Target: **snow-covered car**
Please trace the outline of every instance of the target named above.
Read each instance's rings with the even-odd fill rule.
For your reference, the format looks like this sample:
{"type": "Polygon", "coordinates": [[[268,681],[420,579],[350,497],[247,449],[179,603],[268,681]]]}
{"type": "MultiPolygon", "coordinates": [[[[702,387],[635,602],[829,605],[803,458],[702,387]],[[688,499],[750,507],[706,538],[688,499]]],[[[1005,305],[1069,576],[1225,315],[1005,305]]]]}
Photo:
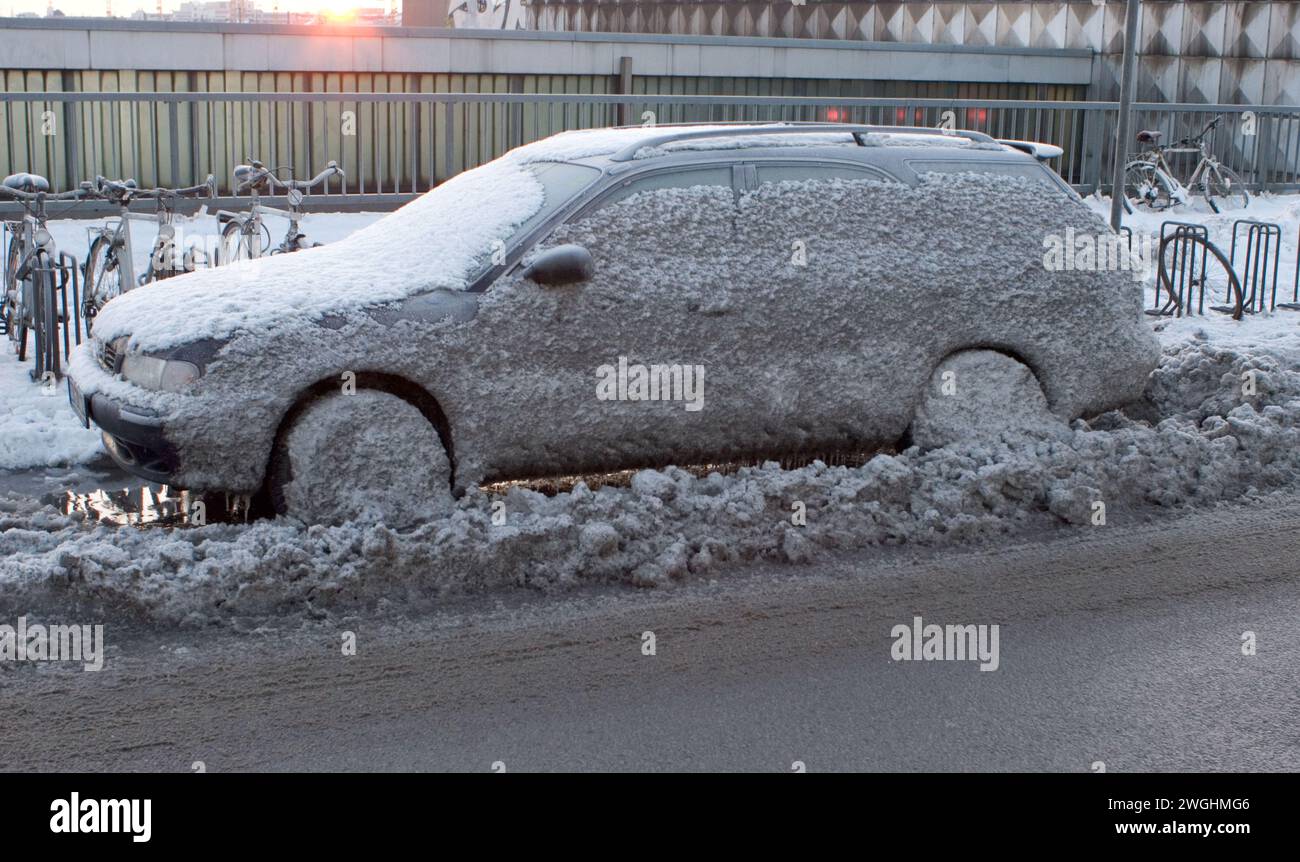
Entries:
{"type": "Polygon", "coordinates": [[[1002,144],[980,133],[837,126],[760,125],[608,129],[565,133],[518,149],[449,181],[344,240],[319,249],[197,272],[131,291],[108,304],[71,363],[69,393],[75,411],[101,428],[112,457],[138,475],[184,488],[266,495],[276,509],[313,523],[368,516],[404,524],[450,510],[459,491],[485,481],[628,468],[857,451],[904,440],[942,363],[970,349],[995,350],[1032,371],[1053,414],[1066,420],[1112,409],[1138,397],[1158,355],[1156,342],[1141,318],[1140,292],[1127,272],[1045,267],[1044,237],[1109,231],[1025,143],[1002,144]]]}

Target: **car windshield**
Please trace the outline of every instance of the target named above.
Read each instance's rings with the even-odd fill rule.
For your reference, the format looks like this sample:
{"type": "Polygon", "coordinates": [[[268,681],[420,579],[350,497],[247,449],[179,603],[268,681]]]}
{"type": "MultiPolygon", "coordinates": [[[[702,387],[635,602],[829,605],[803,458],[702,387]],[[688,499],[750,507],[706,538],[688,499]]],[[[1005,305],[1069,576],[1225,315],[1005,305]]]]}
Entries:
{"type": "MultiPolygon", "coordinates": [[[[524,167],[540,182],[544,197],[542,206],[528,218],[517,226],[505,241],[504,246],[507,250],[515,245],[577,194],[600,176],[600,170],[589,166],[565,162],[538,162],[528,164],[524,167]]],[[[492,267],[490,255],[477,269],[475,279],[492,267]]]]}

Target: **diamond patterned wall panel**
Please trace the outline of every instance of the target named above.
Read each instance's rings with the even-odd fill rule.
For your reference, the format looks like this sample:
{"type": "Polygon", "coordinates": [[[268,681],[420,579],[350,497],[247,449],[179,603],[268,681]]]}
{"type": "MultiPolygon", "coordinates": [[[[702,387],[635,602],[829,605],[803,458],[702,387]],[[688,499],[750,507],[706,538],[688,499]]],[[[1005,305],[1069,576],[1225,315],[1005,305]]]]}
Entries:
{"type": "Polygon", "coordinates": [[[1222,65],[1218,58],[1200,57],[1182,57],[1179,66],[1179,81],[1177,95],[1179,101],[1197,103],[1216,103],[1219,96],[1222,65]]]}
{"type": "Polygon", "coordinates": [[[1268,55],[1269,59],[1300,60],[1300,3],[1292,2],[1274,2],[1272,6],[1270,21],[1268,47],[1268,55]]]}
{"type": "Polygon", "coordinates": [[[1051,2],[1052,3],[1033,3],[1031,9],[1031,46],[1037,48],[1060,49],[1066,47],[1067,37],[1068,4],[1051,2]]]}
{"type": "Polygon", "coordinates": [[[997,44],[998,32],[998,11],[997,4],[989,2],[969,2],[965,4],[966,12],[963,28],[966,45],[979,47],[997,44]]]}
{"type": "Polygon", "coordinates": [[[1121,55],[1109,54],[1099,56],[1093,64],[1093,77],[1089,90],[1089,97],[1094,100],[1109,101],[1117,101],[1119,97],[1119,82],[1121,71],[1121,55]]]}
{"type": "Polygon", "coordinates": [[[1136,95],[1137,101],[1150,102],[1169,102],[1176,101],[1179,81],[1178,70],[1179,63],[1176,57],[1159,56],[1141,57],[1137,82],[1136,95]]]}
{"type": "Polygon", "coordinates": [[[1185,6],[1182,41],[1182,54],[1186,57],[1218,57],[1223,55],[1226,35],[1226,26],[1229,4],[1224,2],[1188,2],[1185,6]]]}
{"type": "Polygon", "coordinates": [[[1264,104],[1300,105],[1300,59],[1273,59],[1266,61],[1264,92],[1264,104]]]}
{"type": "Polygon", "coordinates": [[[965,11],[965,4],[957,2],[941,2],[933,4],[933,24],[931,41],[937,44],[958,45],[963,44],[966,18],[965,11]]]}
{"type": "Polygon", "coordinates": [[[1066,48],[1100,51],[1102,47],[1102,39],[1105,16],[1104,7],[1093,3],[1071,2],[1066,5],[1066,48]]]}
{"type": "Polygon", "coordinates": [[[699,17],[701,20],[699,26],[703,27],[703,33],[713,36],[719,36],[732,35],[731,28],[730,16],[725,10],[724,3],[702,3],[698,8],[699,17]]]}
{"type": "Polygon", "coordinates": [[[1030,3],[999,3],[998,8],[997,45],[1012,47],[1029,47],[1032,39],[1032,15],[1030,3]]]}
{"type": "Polygon", "coordinates": [[[870,7],[860,3],[836,3],[827,5],[828,24],[829,28],[828,38],[843,40],[854,40],[859,38],[862,13],[870,7]]]}
{"type": "Polygon", "coordinates": [[[1265,60],[1229,57],[1222,60],[1219,101],[1229,104],[1261,104],[1264,97],[1264,82],[1265,60]]]}
{"type": "MultiPolygon", "coordinates": [[[[1122,54],[1124,47],[1125,3],[1109,2],[1104,7],[1104,19],[1102,43],[1102,54],[1122,54]]],[[[1139,18],[1139,28],[1141,23],[1139,18]]]]}
{"type": "Polygon", "coordinates": [[[877,19],[875,25],[875,40],[885,42],[910,42],[916,39],[915,33],[919,8],[929,4],[919,4],[892,2],[892,3],[877,3],[877,19]]]}
{"type": "Polygon", "coordinates": [[[826,5],[820,4],[814,5],[810,4],[808,13],[805,19],[805,25],[802,35],[806,38],[831,38],[827,9],[826,5]]]}
{"type": "Polygon", "coordinates": [[[797,7],[788,5],[784,7],[774,4],[772,8],[772,36],[785,38],[796,36],[795,30],[802,19],[796,19],[797,7]]]}
{"type": "Polygon", "coordinates": [[[1227,56],[1242,58],[1262,58],[1267,55],[1269,22],[1272,4],[1265,2],[1232,2],[1227,5],[1227,14],[1225,43],[1227,56]]]}
{"type": "Polygon", "coordinates": [[[1183,40],[1182,36],[1185,3],[1179,2],[1144,2],[1142,12],[1142,27],[1140,44],[1140,51],[1146,55],[1177,56],[1181,49],[1183,40]]]}

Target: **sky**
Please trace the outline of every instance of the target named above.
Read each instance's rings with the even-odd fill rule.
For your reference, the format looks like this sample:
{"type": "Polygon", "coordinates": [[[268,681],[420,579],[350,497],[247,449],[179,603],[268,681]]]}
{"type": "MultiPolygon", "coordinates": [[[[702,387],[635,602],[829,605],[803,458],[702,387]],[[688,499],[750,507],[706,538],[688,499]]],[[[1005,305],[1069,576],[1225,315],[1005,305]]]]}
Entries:
{"type": "MultiPolygon", "coordinates": [[[[387,0],[304,0],[257,0],[256,5],[266,11],[276,8],[280,11],[318,11],[322,9],[343,9],[357,7],[388,6],[387,0]]],[[[105,0],[55,0],[54,7],[69,16],[80,15],[102,16],[105,12],[105,0]]],[[[0,15],[8,16],[30,11],[44,16],[47,7],[47,0],[0,0],[0,15]]],[[[156,12],[156,0],[112,0],[114,16],[125,17],[138,10],[156,12]]],[[[164,12],[174,11],[180,4],[181,0],[163,0],[164,12]]]]}

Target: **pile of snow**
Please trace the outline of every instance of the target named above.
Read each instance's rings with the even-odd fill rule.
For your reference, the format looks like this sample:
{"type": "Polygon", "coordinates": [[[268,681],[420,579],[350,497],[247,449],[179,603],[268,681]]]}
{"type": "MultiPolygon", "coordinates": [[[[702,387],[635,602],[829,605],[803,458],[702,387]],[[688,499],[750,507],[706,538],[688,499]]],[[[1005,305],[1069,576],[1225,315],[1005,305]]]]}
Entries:
{"type": "MultiPolygon", "coordinates": [[[[68,406],[66,390],[60,385],[52,388],[31,380],[32,358],[20,364],[9,342],[0,338],[0,471],[84,463],[104,455],[99,430],[83,428],[68,406]]],[[[382,213],[330,213],[308,215],[305,225],[313,239],[326,242],[335,241],[377,220],[382,213]]],[[[85,254],[88,231],[105,225],[105,219],[89,221],[63,219],[50,221],[49,228],[58,247],[80,258],[85,254]]],[[[177,228],[188,239],[219,236],[220,227],[215,216],[204,213],[193,217],[177,217],[177,228]]],[[[152,223],[132,222],[133,255],[137,272],[144,272],[156,228],[152,223]]],[[[284,230],[284,219],[269,217],[266,222],[274,237],[284,230]]]]}
{"type": "Polygon", "coordinates": [[[463,289],[478,265],[490,255],[494,242],[506,240],[514,229],[538,211],[544,203],[544,191],[537,177],[517,158],[502,158],[474,171],[459,174],[423,196],[343,240],[322,247],[192,272],[166,281],[137,288],[109,303],[96,319],[96,336],[108,340],[129,334],[134,348],[157,350],[204,338],[225,338],[236,333],[265,333],[320,317],[402,299],[432,288],[463,289]]]}
{"type": "Polygon", "coordinates": [[[103,454],[99,431],[84,428],[68,406],[66,390],[60,385],[42,384],[31,380],[32,359],[20,364],[8,341],[0,339],[0,470],[83,463],[103,454]]]}
{"type": "Polygon", "coordinates": [[[476,488],[461,499],[451,517],[404,533],[376,525],[304,528],[287,520],[164,531],[89,525],[25,498],[0,498],[0,609],[11,615],[51,607],[84,615],[130,614],[165,623],[255,625],[269,616],[326,617],[370,609],[398,613],[426,610],[453,595],[509,587],[548,591],[601,583],[664,587],[684,578],[718,575],[729,562],[762,558],[800,562],[832,550],[890,545],[965,542],[1053,524],[1088,524],[1096,501],[1105,502],[1109,523],[1119,523],[1142,510],[1205,505],[1294,487],[1300,477],[1300,368],[1293,359],[1242,351],[1227,343],[1195,338],[1170,345],[1148,387],[1145,405],[1075,423],[1060,437],[1023,437],[1014,434],[932,450],[877,455],[861,467],[812,466],[783,471],[774,464],[700,478],[675,468],[637,473],[628,488],[579,486],[550,498],[516,486],[505,495],[506,523],[494,525],[492,498],[476,488]],[[1255,395],[1244,396],[1241,384],[1246,371],[1255,371],[1255,395]],[[798,502],[806,509],[806,526],[792,523],[798,502]]]}

